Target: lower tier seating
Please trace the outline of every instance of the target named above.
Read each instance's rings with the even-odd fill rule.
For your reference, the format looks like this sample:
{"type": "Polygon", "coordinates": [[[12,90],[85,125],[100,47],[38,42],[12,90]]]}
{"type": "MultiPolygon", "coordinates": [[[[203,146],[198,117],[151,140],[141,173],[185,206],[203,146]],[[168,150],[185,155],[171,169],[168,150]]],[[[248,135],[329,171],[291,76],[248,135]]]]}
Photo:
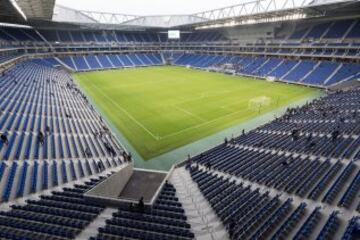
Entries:
{"type": "Polygon", "coordinates": [[[151,209],[140,209],[135,206],[126,207],[126,206],[119,208],[117,212],[114,213],[112,219],[106,220],[106,226],[99,229],[99,233],[98,236],[92,238],[92,240],[123,239],[163,240],[177,239],[179,240],[194,239],[194,234],[190,231],[190,226],[186,221],[187,219],[181,206],[176,196],[175,197],[176,189],[171,184],[166,183],[161,192],[157,200],[151,209]]]}
{"type": "Polygon", "coordinates": [[[27,200],[25,205],[12,205],[10,211],[0,211],[0,237],[6,239],[52,239],[56,240],[67,239],[73,239],[88,225],[104,210],[104,206],[91,204],[90,206],[83,197],[83,193],[104,178],[94,178],[81,185],[76,185],[72,188],[64,188],[63,191],[53,191],[51,195],[44,195],[40,196],[40,200],[27,200]]]}

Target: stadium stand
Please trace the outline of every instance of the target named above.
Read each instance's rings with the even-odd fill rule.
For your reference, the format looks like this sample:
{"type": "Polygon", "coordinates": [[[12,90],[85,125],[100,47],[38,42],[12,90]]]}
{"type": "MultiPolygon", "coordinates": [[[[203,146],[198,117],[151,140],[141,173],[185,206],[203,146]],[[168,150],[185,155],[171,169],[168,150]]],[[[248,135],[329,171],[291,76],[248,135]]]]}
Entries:
{"type": "Polygon", "coordinates": [[[106,221],[106,226],[99,229],[99,235],[92,238],[93,240],[98,239],[112,239],[116,237],[120,238],[122,237],[129,238],[152,239],[193,239],[194,235],[190,230],[190,226],[186,221],[186,217],[182,208],[175,195],[176,189],[171,184],[167,183],[163,188],[156,203],[153,206],[152,211],[144,210],[143,212],[132,209],[121,207],[113,214],[112,218],[106,221]]]}
{"type": "MultiPolygon", "coordinates": [[[[318,207],[310,214],[305,222],[300,219],[304,217],[310,199],[322,202],[328,206],[336,206],[354,211],[359,211],[358,203],[353,194],[358,191],[359,171],[357,167],[357,161],[359,157],[359,139],[356,127],[353,123],[358,121],[358,108],[353,109],[353,102],[359,102],[360,89],[350,91],[344,92],[336,92],[306,105],[300,108],[288,109],[286,114],[270,123],[242,135],[192,158],[188,162],[186,168],[190,171],[191,177],[195,182],[227,229],[231,239],[255,239],[259,238],[282,239],[291,236],[295,239],[313,238],[322,239],[328,239],[336,233],[341,221],[336,208],[325,219],[322,207],[318,207]],[[322,219],[326,220],[321,230],[315,236],[315,229],[322,219]],[[276,231],[270,227],[273,222],[284,222],[276,231]],[[299,204],[293,206],[292,198],[299,198],[299,204]],[[287,194],[280,200],[276,193],[287,194]],[[269,197],[270,190],[274,196],[269,197]]],[[[349,229],[354,221],[350,220],[349,229]]],[[[343,235],[346,240],[347,233],[343,235]]]]}
{"type": "Polygon", "coordinates": [[[308,85],[325,86],[346,80],[355,79],[358,75],[359,64],[344,64],[326,61],[316,62],[308,60],[291,60],[281,59],[245,57],[236,57],[222,62],[219,55],[211,59],[210,56],[204,56],[183,54],[184,55],[177,59],[175,63],[184,66],[188,65],[198,68],[207,68],[221,63],[224,64],[229,63],[237,65],[237,73],[241,75],[245,75],[265,77],[274,77],[283,81],[296,82],[300,82],[308,85]]]}

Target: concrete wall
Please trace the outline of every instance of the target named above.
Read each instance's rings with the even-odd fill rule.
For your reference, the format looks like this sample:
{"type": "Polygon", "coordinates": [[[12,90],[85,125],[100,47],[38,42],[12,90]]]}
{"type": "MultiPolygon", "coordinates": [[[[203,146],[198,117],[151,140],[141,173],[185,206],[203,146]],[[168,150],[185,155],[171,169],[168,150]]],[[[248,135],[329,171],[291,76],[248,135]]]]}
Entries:
{"type": "Polygon", "coordinates": [[[336,84],[332,86],[329,87],[329,90],[334,90],[332,91],[341,90],[349,90],[360,86],[360,79],[356,79],[354,80],[344,81],[336,84]]]}
{"type": "Polygon", "coordinates": [[[121,192],[124,188],[133,173],[133,166],[134,165],[130,164],[129,165],[123,168],[119,171],[111,176],[107,179],[102,182],[86,193],[87,196],[91,195],[91,196],[95,197],[97,196],[102,197],[106,196],[108,198],[117,198],[121,192]]]}

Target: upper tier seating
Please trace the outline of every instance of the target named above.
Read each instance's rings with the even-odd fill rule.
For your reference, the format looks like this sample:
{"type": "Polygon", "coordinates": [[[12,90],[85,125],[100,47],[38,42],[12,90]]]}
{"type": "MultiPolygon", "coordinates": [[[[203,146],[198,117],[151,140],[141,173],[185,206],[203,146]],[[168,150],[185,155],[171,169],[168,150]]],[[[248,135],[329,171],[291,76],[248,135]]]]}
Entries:
{"type": "Polygon", "coordinates": [[[3,63],[4,63],[17,57],[21,56],[23,54],[8,54],[4,55],[0,55],[0,64],[3,63]]]}
{"type": "Polygon", "coordinates": [[[297,25],[293,33],[289,37],[290,40],[294,40],[306,38],[311,38],[318,39],[322,38],[327,39],[331,39],[354,38],[359,38],[358,32],[358,19],[351,19],[347,20],[343,20],[331,21],[316,23],[307,23],[305,24],[302,22],[297,25]]]}
{"type": "Polygon", "coordinates": [[[22,42],[24,41],[43,42],[43,41],[39,35],[32,29],[22,28],[16,28],[4,27],[0,29],[0,39],[3,39],[9,41],[17,41],[22,42]]]}
{"type": "Polygon", "coordinates": [[[176,59],[175,64],[182,65],[188,65],[199,68],[207,68],[216,66],[227,63],[233,64],[236,69],[237,73],[248,75],[252,75],[264,77],[271,76],[281,80],[306,84],[322,86],[327,86],[346,80],[356,79],[359,75],[360,64],[343,64],[335,62],[330,62],[326,61],[318,62],[307,60],[288,60],[280,58],[251,57],[239,56],[231,57],[211,55],[203,55],[183,54],[182,56],[176,59]]]}
{"type": "MultiPolygon", "coordinates": [[[[109,31],[75,31],[39,30],[39,32],[48,42],[73,43],[79,43],[84,42],[99,43],[118,42],[123,43],[140,42],[144,42],[148,43],[153,42],[163,42],[168,41],[167,35],[148,32],[131,32],[109,31]]],[[[189,42],[218,41],[225,40],[224,36],[218,32],[195,32],[193,33],[187,33],[181,34],[180,41],[189,42]]],[[[43,41],[39,35],[32,31],[28,30],[25,34],[23,29],[18,30],[8,29],[3,29],[4,35],[4,39],[9,41],[13,40],[24,41],[43,41]],[[14,34],[18,37],[13,37],[14,34]]]]}
{"type": "Polygon", "coordinates": [[[350,31],[346,36],[346,38],[350,38],[351,39],[356,38],[360,38],[360,22],[358,19],[356,23],[353,27],[352,27],[350,31]]]}

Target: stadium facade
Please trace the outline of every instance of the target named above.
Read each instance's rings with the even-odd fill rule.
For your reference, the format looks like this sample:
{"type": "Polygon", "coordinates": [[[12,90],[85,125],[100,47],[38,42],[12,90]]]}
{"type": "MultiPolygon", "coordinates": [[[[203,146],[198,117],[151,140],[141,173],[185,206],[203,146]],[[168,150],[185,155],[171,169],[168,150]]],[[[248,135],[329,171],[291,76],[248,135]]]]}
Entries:
{"type": "Polygon", "coordinates": [[[293,1],[257,0],[229,7],[187,15],[169,16],[143,16],[74,10],[63,6],[55,5],[55,1],[23,0],[15,1],[1,0],[0,8],[0,168],[0,238],[5,239],[290,239],[360,239],[360,165],[360,88],[360,1],[293,1]],[[131,154],[115,136],[110,127],[72,78],[71,72],[102,71],[113,69],[155,66],[168,64],[307,86],[324,90],[325,96],[296,108],[289,108],[284,115],[249,132],[237,133],[236,137],[202,153],[188,158],[165,172],[134,169],[131,154]],[[145,202],[138,202],[139,190],[148,197],[145,202]],[[105,194],[99,198],[87,195],[96,190],[105,194]],[[129,187],[131,182],[135,182],[134,188],[129,187]]]}

